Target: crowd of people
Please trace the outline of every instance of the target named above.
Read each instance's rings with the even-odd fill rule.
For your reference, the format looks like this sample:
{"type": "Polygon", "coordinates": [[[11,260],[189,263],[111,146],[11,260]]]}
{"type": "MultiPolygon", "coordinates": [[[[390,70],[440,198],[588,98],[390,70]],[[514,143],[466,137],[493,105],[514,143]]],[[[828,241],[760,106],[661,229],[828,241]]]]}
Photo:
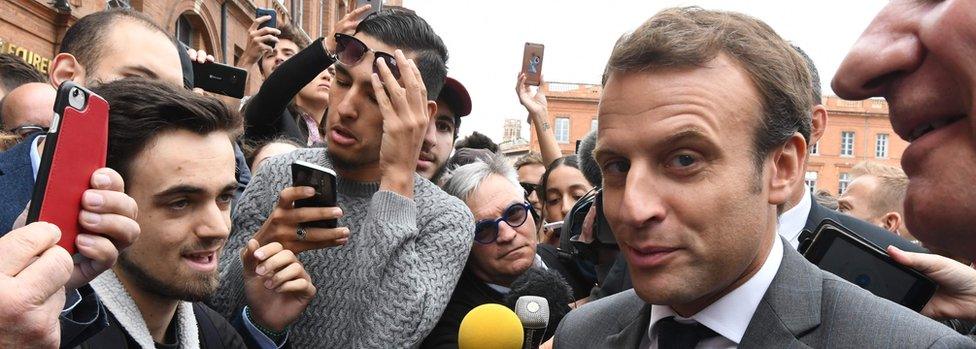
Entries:
{"type": "Polygon", "coordinates": [[[548,326],[539,334],[542,347],[571,348],[976,347],[976,247],[971,230],[976,202],[968,181],[976,165],[972,120],[976,98],[976,14],[972,0],[921,3],[895,0],[882,10],[854,46],[832,82],[834,92],[847,99],[887,98],[894,132],[911,143],[899,168],[866,161],[854,167],[855,178],[838,199],[804,184],[810,145],[819,141],[829,122],[817,69],[809,56],[762,21],[743,14],[690,7],[665,9],[617,40],[603,73],[598,129],[581,141],[575,154],[563,156],[549,121],[547,96],[518,73],[514,90],[539,141],[540,151],[509,162],[489,138],[478,132],[459,140],[460,123],[471,114],[473,98],[461,81],[448,76],[449,48],[420,14],[394,5],[366,16],[372,6],[355,8],[335,24],[334,34],[311,41],[287,25],[264,28],[270,16],[255,18],[238,67],[258,66],[263,84],[238,101],[195,89],[193,65],[213,64],[213,56],[181,44],[152,19],[132,10],[108,10],[87,15],[68,28],[46,77],[12,55],[0,55],[0,262],[0,347],[127,348],[457,348],[465,316],[484,303],[513,307],[522,295],[544,296],[548,301],[548,326]],[[75,256],[58,245],[63,227],[26,218],[54,115],[58,89],[66,81],[86,88],[109,103],[106,167],[96,170],[80,200],[75,256]],[[803,257],[822,221],[836,222],[940,286],[920,313],[888,300],[819,268],[803,257]],[[295,163],[311,163],[335,172],[336,207],[296,205],[321,189],[292,184],[295,163]],[[322,228],[310,222],[337,220],[336,228],[322,228]]]}

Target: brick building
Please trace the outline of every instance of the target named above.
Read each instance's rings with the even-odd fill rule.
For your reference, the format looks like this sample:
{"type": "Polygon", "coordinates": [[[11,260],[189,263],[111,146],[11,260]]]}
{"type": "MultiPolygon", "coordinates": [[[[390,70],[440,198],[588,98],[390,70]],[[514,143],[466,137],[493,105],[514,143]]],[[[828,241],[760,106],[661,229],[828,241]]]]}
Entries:
{"type": "MultiPolygon", "coordinates": [[[[0,51],[15,53],[46,75],[51,58],[55,55],[66,28],[82,17],[93,12],[116,7],[128,7],[144,13],[157,20],[159,25],[193,48],[202,49],[214,55],[218,62],[235,65],[246,45],[249,27],[252,22],[257,7],[272,8],[279,14],[278,23],[287,22],[299,27],[311,38],[316,38],[330,33],[334,23],[350,10],[353,0],[107,0],[3,0],[0,4],[0,51]]],[[[252,67],[249,73],[251,88],[256,88],[259,83],[257,67],[252,67]]],[[[400,5],[401,0],[386,0],[385,4],[400,5]]]]}
{"type": "MultiPolygon", "coordinates": [[[[862,101],[846,101],[837,97],[827,96],[824,102],[829,114],[828,127],[818,144],[811,147],[808,169],[805,177],[808,184],[815,188],[826,190],[836,197],[851,180],[851,168],[858,162],[867,160],[876,161],[899,167],[901,156],[908,144],[894,133],[888,120],[888,105],[883,99],[873,99],[862,101]]],[[[598,126],[597,115],[598,103],[602,90],[600,85],[551,82],[541,87],[548,95],[549,122],[553,129],[563,154],[575,153],[576,142],[598,126]]],[[[532,124],[529,146],[534,151],[539,151],[539,143],[532,124]]]]}

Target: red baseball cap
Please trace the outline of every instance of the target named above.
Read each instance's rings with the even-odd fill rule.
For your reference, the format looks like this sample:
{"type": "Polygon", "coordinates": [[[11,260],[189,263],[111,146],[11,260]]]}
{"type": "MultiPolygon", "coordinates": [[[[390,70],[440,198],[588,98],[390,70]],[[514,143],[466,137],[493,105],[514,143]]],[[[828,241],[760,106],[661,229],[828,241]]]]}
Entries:
{"type": "Polygon", "coordinates": [[[470,114],[472,110],[472,104],[470,96],[465,87],[458,81],[450,77],[446,77],[444,86],[437,100],[443,100],[459,116],[466,116],[470,114]]]}

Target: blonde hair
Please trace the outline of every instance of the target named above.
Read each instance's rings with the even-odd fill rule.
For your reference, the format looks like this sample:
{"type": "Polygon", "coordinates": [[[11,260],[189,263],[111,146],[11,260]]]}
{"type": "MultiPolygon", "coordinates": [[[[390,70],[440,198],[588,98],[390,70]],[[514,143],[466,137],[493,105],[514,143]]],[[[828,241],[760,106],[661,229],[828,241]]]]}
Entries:
{"type": "Polygon", "coordinates": [[[866,176],[874,177],[878,181],[878,186],[869,200],[871,209],[879,216],[890,212],[897,212],[904,215],[904,207],[903,205],[909,181],[903,170],[897,167],[888,165],[882,163],[869,161],[864,161],[855,165],[852,169],[852,173],[855,178],[866,176]]]}

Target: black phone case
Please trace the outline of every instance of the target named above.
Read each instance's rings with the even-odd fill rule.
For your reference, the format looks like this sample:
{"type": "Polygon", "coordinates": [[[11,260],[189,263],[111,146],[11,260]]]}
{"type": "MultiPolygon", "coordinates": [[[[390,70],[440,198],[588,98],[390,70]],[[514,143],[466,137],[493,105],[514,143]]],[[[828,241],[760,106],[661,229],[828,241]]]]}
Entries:
{"type": "MultiPolygon", "coordinates": [[[[295,208],[309,207],[337,207],[336,177],[333,174],[309,167],[303,165],[299,163],[294,163],[291,165],[292,173],[292,187],[305,186],[315,188],[316,192],[315,195],[309,198],[297,200],[293,203],[295,208]],[[316,183],[314,178],[324,179],[328,183],[316,183]]],[[[334,219],[330,220],[324,220],[302,223],[302,227],[324,228],[331,229],[337,227],[337,220],[334,219]]]]}
{"type": "MultiPolygon", "coordinates": [[[[256,11],[256,18],[264,16],[270,16],[271,19],[263,23],[261,23],[257,29],[261,29],[266,27],[277,28],[277,14],[275,10],[271,9],[257,8],[256,11]]],[[[268,42],[266,43],[273,48],[276,42],[272,41],[268,42]]]]}
{"type": "Polygon", "coordinates": [[[245,88],[247,80],[247,71],[242,69],[214,62],[203,63],[193,62],[194,82],[195,87],[201,88],[206,91],[240,99],[244,97],[245,88]]]}
{"type": "Polygon", "coordinates": [[[859,236],[840,224],[830,219],[824,219],[818,227],[815,235],[808,249],[803,253],[804,257],[814,264],[819,266],[832,241],[836,239],[846,239],[856,245],[861,246],[861,249],[897,269],[913,277],[916,281],[906,294],[903,300],[889,299],[891,301],[902,305],[914,311],[918,312],[924,307],[934,294],[937,289],[937,284],[920,272],[904,266],[892,259],[884,250],[859,236]],[[837,232],[827,232],[832,229],[837,232]]]}

